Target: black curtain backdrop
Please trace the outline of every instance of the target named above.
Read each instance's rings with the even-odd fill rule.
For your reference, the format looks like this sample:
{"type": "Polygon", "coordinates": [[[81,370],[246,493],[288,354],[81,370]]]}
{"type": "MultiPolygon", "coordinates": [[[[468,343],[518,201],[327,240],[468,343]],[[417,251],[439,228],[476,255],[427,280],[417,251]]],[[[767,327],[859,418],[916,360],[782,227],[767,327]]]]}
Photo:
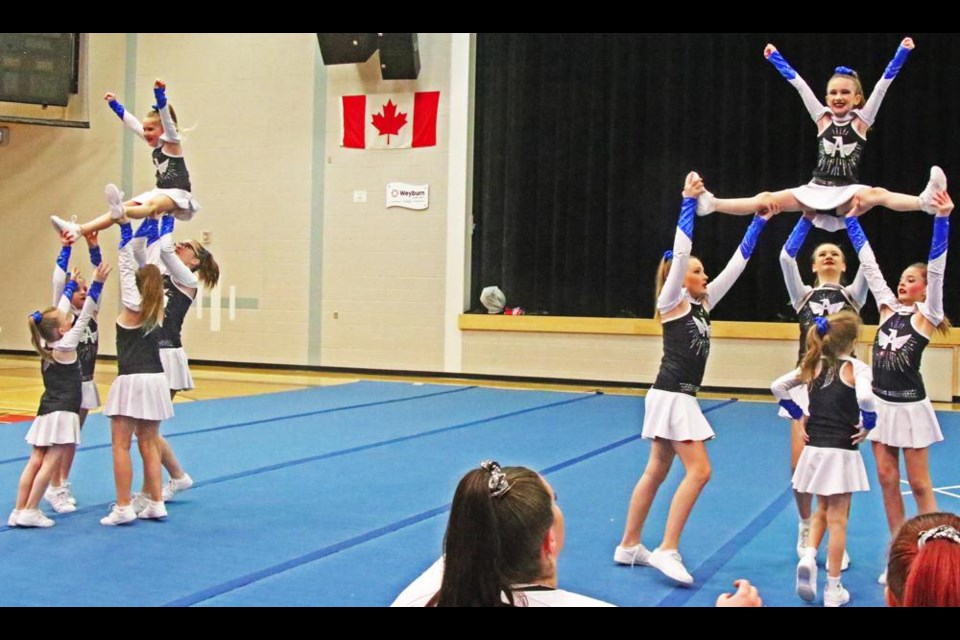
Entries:
{"type": "MultiPolygon", "coordinates": [[[[479,34],[477,43],[472,300],[476,308],[482,287],[495,284],[505,291],[509,305],[556,315],[652,317],[655,267],[663,251],[671,247],[685,173],[696,169],[717,197],[739,197],[808,183],[816,159],[816,130],[797,93],[761,55],[766,42],[772,42],[821,97],[836,65],[856,68],[869,95],[904,34],[479,34]]],[[[867,142],[860,176],[863,183],[915,195],[925,187],[931,164],[941,165],[960,204],[960,159],[957,148],[960,101],[960,38],[952,34],[910,34],[918,44],[889,90],[867,142]]],[[[794,320],[778,263],[779,251],[800,214],[784,213],[769,222],[747,271],[713,315],[717,319],[764,321],[794,320]]],[[[877,208],[861,219],[888,281],[895,287],[901,270],[914,261],[927,261],[933,219],[924,213],[899,213],[877,208]]],[[[735,251],[750,218],[716,214],[695,220],[694,251],[715,276],[735,251]]],[[[801,272],[807,274],[809,255],[818,242],[833,241],[846,251],[851,279],[858,264],[845,232],[830,234],[814,229],[800,255],[801,272]]],[[[946,310],[955,321],[960,315],[960,259],[955,244],[948,260],[946,310]]],[[[865,321],[876,322],[877,311],[871,299],[864,310],[865,321]]]]}

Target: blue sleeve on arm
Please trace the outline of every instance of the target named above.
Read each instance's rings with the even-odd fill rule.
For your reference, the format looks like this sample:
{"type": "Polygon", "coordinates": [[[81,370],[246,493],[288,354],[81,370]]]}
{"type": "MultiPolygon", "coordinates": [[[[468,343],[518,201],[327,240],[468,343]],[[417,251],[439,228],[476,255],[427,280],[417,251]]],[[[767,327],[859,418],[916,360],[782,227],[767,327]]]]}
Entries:
{"type": "Polygon", "coordinates": [[[749,259],[755,249],[759,237],[766,223],[765,219],[759,216],[754,216],[753,220],[748,228],[740,245],[740,251],[744,259],[749,259]]]}
{"type": "Polygon", "coordinates": [[[142,237],[146,238],[148,246],[159,239],[159,222],[154,218],[144,218],[137,229],[133,237],[138,238],[142,237]]]}
{"type": "Polygon", "coordinates": [[[907,58],[910,52],[910,50],[902,46],[899,46],[894,57],[887,66],[883,76],[883,79],[893,80],[901,69],[907,58]]]}
{"type": "Polygon", "coordinates": [[[783,399],[777,403],[786,410],[793,420],[799,420],[803,418],[804,414],[800,406],[792,399],[783,399]]]}
{"type": "Polygon", "coordinates": [[[90,286],[87,293],[88,297],[92,298],[95,302],[99,302],[99,298],[103,288],[103,282],[94,281],[90,286]]]}
{"type": "Polygon", "coordinates": [[[867,239],[859,223],[858,218],[854,217],[847,217],[845,219],[845,223],[850,238],[855,250],[859,253],[863,246],[867,244],[867,239]]]}
{"type": "Polygon", "coordinates": [[[89,252],[91,264],[95,267],[97,267],[101,264],[102,260],[102,256],[101,251],[99,246],[89,246],[89,252]]]}
{"type": "Polygon", "coordinates": [[[785,244],[784,249],[791,258],[795,258],[804,242],[806,237],[813,226],[812,222],[803,217],[801,217],[792,231],[785,244]]]}
{"type": "Polygon", "coordinates": [[[782,56],[779,51],[776,51],[768,57],[768,61],[772,63],[780,74],[787,80],[792,80],[797,77],[797,73],[787,61],[782,56]]]}
{"type": "Polygon", "coordinates": [[[172,233],[174,229],[175,217],[172,215],[164,215],[161,220],[159,234],[161,236],[168,235],[172,233]]]}
{"type": "Polygon", "coordinates": [[[133,239],[133,233],[131,224],[129,222],[120,225],[121,239],[118,249],[119,247],[121,249],[133,239]]]}
{"type": "Polygon", "coordinates": [[[57,266],[63,271],[67,273],[69,261],[71,254],[71,246],[63,246],[59,255],[56,262],[57,266]]]}
{"type": "Polygon", "coordinates": [[[161,87],[155,87],[154,92],[157,104],[153,106],[158,110],[165,107],[167,103],[167,99],[165,93],[165,88],[161,87]]]}
{"type": "Polygon", "coordinates": [[[685,197],[682,202],[680,215],[677,226],[686,236],[692,240],[694,220],[696,212],[697,200],[696,198],[685,197]]]}
{"type": "Polygon", "coordinates": [[[111,108],[121,120],[123,119],[125,112],[124,106],[116,100],[109,100],[108,104],[111,108]]]}
{"type": "Polygon", "coordinates": [[[934,228],[933,235],[929,257],[929,262],[937,259],[947,251],[949,240],[949,217],[941,217],[939,216],[934,219],[934,228]]]}
{"type": "Polygon", "coordinates": [[[877,413],[870,411],[861,411],[862,424],[864,429],[869,430],[873,429],[876,425],[877,417],[877,413]]]}
{"type": "Polygon", "coordinates": [[[150,218],[149,222],[147,238],[147,246],[149,246],[155,242],[160,239],[159,228],[160,222],[155,218],[150,218]]]}
{"type": "Polygon", "coordinates": [[[63,292],[63,296],[69,300],[72,300],[72,297],[77,290],[79,286],[76,280],[71,279],[65,286],[63,292]]]}

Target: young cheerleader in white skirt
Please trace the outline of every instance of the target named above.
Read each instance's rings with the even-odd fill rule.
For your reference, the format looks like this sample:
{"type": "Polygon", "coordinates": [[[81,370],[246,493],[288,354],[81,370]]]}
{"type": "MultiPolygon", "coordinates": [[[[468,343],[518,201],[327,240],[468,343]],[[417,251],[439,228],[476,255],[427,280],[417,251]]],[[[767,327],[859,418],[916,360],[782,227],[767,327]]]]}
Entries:
{"type": "Polygon", "coordinates": [[[114,475],[118,499],[100,523],[109,526],[130,523],[138,517],[143,519],[166,518],[167,512],[162,497],[162,476],[158,441],[160,422],[173,416],[173,409],[159,354],[157,329],[163,322],[164,294],[162,277],[158,268],[149,264],[138,269],[133,254],[132,240],[133,234],[129,223],[122,223],[119,263],[121,279],[121,295],[123,308],[117,320],[117,343],[118,377],[111,386],[104,413],[111,418],[114,475]],[[132,467],[129,448],[135,432],[143,463],[145,503],[138,514],[131,503],[132,467]]]}
{"type": "Polygon", "coordinates": [[[156,104],[142,123],[119,103],[114,93],[107,93],[104,98],[123,123],[153,149],[152,157],[156,172],[156,187],[127,201],[123,201],[124,194],[113,184],[109,184],[104,188],[110,211],[82,225],[52,215],[51,222],[56,230],[66,232],[73,241],[91,232],[105,229],[124,218],[135,219],[158,216],[167,212],[182,220],[191,220],[201,207],[192,194],[192,187],[184,156],[175,111],[166,98],[166,84],[158,78],[154,85],[156,104]]]}
{"type": "MultiPolygon", "coordinates": [[[[857,205],[846,219],[848,230],[880,312],[880,324],[873,347],[872,359],[874,392],[877,397],[878,427],[870,434],[891,537],[895,535],[905,520],[900,473],[899,456],[902,451],[909,484],[920,514],[938,511],[929,468],[928,447],[944,438],[926,391],[920,369],[922,354],[935,331],[946,333],[951,325],[944,312],[943,293],[949,233],[949,217],[954,205],[945,190],[933,198],[938,210],[934,223],[933,235],[927,264],[915,263],[902,272],[896,294],[888,287],[857,217],[864,211],[857,205]]],[[[881,584],[886,582],[885,571],[880,577],[881,584]]]]}
{"type": "Polygon", "coordinates": [[[806,443],[793,476],[792,485],[795,491],[816,496],[821,517],[814,519],[811,535],[812,546],[806,548],[797,566],[796,587],[799,596],[810,603],[816,598],[817,576],[816,554],[825,521],[829,535],[827,570],[828,578],[824,596],[824,606],[837,607],[847,603],[851,597],[840,581],[842,556],[846,547],[846,529],[851,493],[870,490],[866,472],[858,447],[876,422],[869,366],[853,358],[860,326],[859,317],[849,312],[841,312],[825,318],[817,318],[807,334],[807,351],[799,368],[776,380],[771,388],[781,405],[796,419],[803,417],[803,411],[790,397],[790,389],[800,385],[808,386],[809,405],[804,434],[806,443]]]}
{"type": "Polygon", "coordinates": [[[682,585],[691,585],[694,579],[684,566],[678,550],[680,535],[695,502],[710,476],[710,462],[704,442],[716,436],[697,403],[696,394],[702,381],[710,346],[710,312],[726,294],[744,270],[766,221],[774,212],[755,216],[739,247],[723,271],[708,285],[708,277],[700,260],[690,255],[697,196],[703,192],[703,182],[695,172],[686,177],[681,210],[672,252],[664,256],[658,271],[657,314],[662,320],[664,352],[656,382],[646,396],[642,437],[653,440],[646,469],[635,487],[629,504],[623,537],[614,554],[614,561],[621,564],[651,565],[682,585]],[[666,477],[675,456],[679,456],[687,474],[673,497],[661,544],[651,553],[641,542],[642,529],[658,489],[666,477]]]}
{"type": "MultiPolygon", "coordinates": [[[[77,348],[96,308],[105,281],[111,270],[105,263],[101,263],[96,270],[79,317],[75,321],[72,315],[54,307],[32,313],[28,322],[34,348],[41,356],[44,388],[36,418],[26,436],[26,441],[33,446],[31,455],[20,478],[15,507],[7,520],[10,527],[51,527],[55,522],[40,512],[39,503],[47,488],[52,475],[59,470],[64,451],[80,442],[80,411],[82,400],[82,373],[77,348]]],[[[76,281],[72,280],[64,286],[63,295],[68,304],[78,286],[76,281]]]]}
{"type": "Polygon", "coordinates": [[[946,189],[946,177],[938,166],[931,167],[928,184],[919,196],[897,193],[859,183],[859,169],[868,130],[873,124],[885,94],[915,45],[911,38],[904,38],[869,98],[865,100],[862,85],[857,72],[847,67],[837,67],[827,86],[824,106],[805,82],[772,44],[765,46],[764,55],[799,93],[818,131],[818,159],[810,182],[805,185],[772,193],[766,192],[749,198],[719,199],[706,191],[699,199],[698,214],[705,215],[713,211],[744,215],[766,207],[778,206],[781,211],[833,211],[837,214],[819,213],[812,219],[815,225],[828,231],[843,229],[842,215],[849,211],[853,198],[858,197],[864,210],[877,206],[903,212],[922,210],[932,215],[936,212],[932,200],[934,193],[946,189]]]}
{"type": "MultiPolygon", "coordinates": [[[[869,291],[862,270],[858,269],[851,285],[843,286],[842,280],[847,268],[845,256],[839,246],[831,243],[823,243],[815,248],[811,257],[811,270],[815,275],[814,287],[804,284],[796,258],[813,224],[814,214],[805,212],[798,221],[780,253],[780,262],[786,287],[799,321],[800,335],[798,366],[802,361],[806,351],[806,335],[816,318],[846,310],[859,314],[869,291]]],[[[812,511],[812,494],[793,491],[799,514],[798,534],[796,547],[798,558],[802,558],[805,547],[819,545],[820,540],[810,541],[811,517],[818,514],[812,511]]],[[[778,415],[791,420],[791,476],[795,470],[805,443],[803,436],[803,417],[799,420],[794,420],[785,409],[781,409],[778,415]]],[[[808,401],[806,385],[799,385],[791,389],[791,397],[807,415],[808,401]]],[[[841,569],[846,570],[849,564],[849,556],[845,550],[841,569]]],[[[817,531],[824,531],[822,522],[817,531]]]]}

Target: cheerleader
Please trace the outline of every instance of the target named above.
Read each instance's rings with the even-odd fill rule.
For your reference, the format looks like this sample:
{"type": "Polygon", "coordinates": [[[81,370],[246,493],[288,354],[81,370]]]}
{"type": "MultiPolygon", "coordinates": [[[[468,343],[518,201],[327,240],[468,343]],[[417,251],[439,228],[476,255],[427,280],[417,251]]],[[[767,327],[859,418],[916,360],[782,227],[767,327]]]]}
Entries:
{"type": "MultiPolygon", "coordinates": [[[[80,412],[82,400],[82,371],[78,357],[77,348],[92,317],[104,284],[112,268],[102,262],[97,268],[79,317],[75,319],[71,315],[53,307],[32,313],[28,322],[34,348],[42,358],[42,372],[44,388],[36,418],[26,436],[26,441],[33,446],[31,455],[20,478],[15,507],[7,520],[10,527],[51,527],[55,523],[37,508],[53,474],[59,469],[64,451],[80,442],[80,412]]],[[[69,303],[78,285],[74,279],[64,286],[63,295],[69,303]]]]}
{"type": "MultiPolygon", "coordinates": [[[[842,556],[846,547],[846,529],[851,493],[870,490],[866,472],[858,447],[876,423],[869,366],[853,358],[860,325],[859,316],[843,311],[825,318],[818,317],[807,333],[807,351],[799,368],[776,380],[770,388],[781,405],[797,420],[803,418],[803,410],[790,398],[790,390],[804,383],[809,389],[809,415],[806,422],[807,441],[792,477],[794,491],[817,496],[819,517],[814,520],[811,535],[815,545],[822,539],[824,520],[829,533],[827,586],[824,593],[824,606],[838,607],[850,601],[850,595],[840,582],[842,556]]],[[[796,587],[798,595],[807,602],[815,601],[817,584],[816,545],[805,549],[797,566],[796,587]]]]}
{"type": "Polygon", "coordinates": [[[672,251],[662,259],[658,271],[656,311],[662,322],[664,353],[655,383],[646,396],[642,437],[653,440],[646,469],[633,490],[628,509],[623,537],[614,554],[614,561],[620,564],[651,565],[682,585],[690,585],[694,580],[683,564],[678,548],[680,535],[696,500],[710,477],[711,469],[705,441],[715,437],[696,400],[710,348],[710,311],[725,296],[746,266],[766,221],[776,210],[755,216],[739,247],[722,272],[708,285],[708,277],[700,260],[690,255],[697,198],[704,190],[702,179],[692,171],[686,178],[681,211],[672,251]],[[657,491],[668,473],[675,456],[679,457],[686,471],[685,477],[675,492],[660,545],[651,553],[641,542],[642,529],[657,491]]]}
{"type": "MultiPolygon", "coordinates": [[[[76,347],[82,373],[82,399],[79,414],[80,428],[82,429],[89,410],[100,407],[100,397],[94,378],[98,346],[97,312],[96,308],[76,347]]],[[[76,270],[72,276],[78,287],[69,300],[62,295],[67,280],[72,244],[66,234],[61,233],[62,249],[53,272],[53,301],[62,313],[70,314],[76,323],[88,293],[87,284],[76,270]]],[[[64,449],[59,469],[55,470],[44,498],[57,513],[64,513],[76,511],[76,501],[69,478],[76,450],[76,446],[68,445],[64,449]]],[[[85,236],[91,263],[95,269],[103,261],[98,243],[97,231],[85,236]]]]}
{"type": "Polygon", "coordinates": [[[110,211],[82,225],[51,215],[51,222],[58,231],[65,232],[73,240],[91,232],[105,229],[122,219],[138,219],[170,213],[182,220],[190,220],[201,207],[193,196],[189,173],[186,166],[175,110],[167,101],[165,83],[158,78],[153,86],[156,104],[141,123],[120,104],[113,93],[105,94],[104,99],[125,125],[152,148],[152,157],[155,168],[156,187],[127,201],[123,201],[124,194],[113,184],[106,185],[105,192],[110,211]]]}
{"type": "MultiPolygon", "coordinates": [[[[949,195],[943,190],[933,198],[937,208],[928,263],[914,263],[902,272],[896,294],[888,287],[858,219],[864,211],[857,202],[846,220],[849,235],[858,254],[871,291],[880,311],[880,324],[873,347],[873,389],[877,398],[878,426],[870,435],[891,536],[895,536],[905,519],[900,477],[899,456],[902,449],[908,481],[920,514],[936,512],[937,506],[929,470],[928,447],[944,438],[926,391],[920,371],[921,357],[934,332],[948,333],[951,325],[943,308],[943,286],[949,236],[949,217],[954,205],[949,195]]],[[[878,581],[886,583],[885,571],[878,581]]]]}
{"type": "Polygon", "coordinates": [[[112,385],[107,400],[104,413],[111,418],[111,428],[114,476],[118,498],[108,515],[101,519],[101,524],[111,526],[129,523],[138,517],[143,519],[164,518],[167,514],[162,498],[160,450],[158,443],[160,421],[173,417],[173,410],[159,354],[157,329],[163,322],[164,294],[162,277],[158,268],[149,264],[137,269],[132,246],[133,234],[130,223],[121,223],[121,238],[119,259],[123,308],[116,322],[118,376],[112,385]],[[137,513],[131,503],[132,470],[130,448],[134,432],[143,461],[144,485],[147,496],[143,509],[137,513]]]}
{"type": "Polygon", "coordinates": [[[823,211],[836,210],[836,215],[822,212],[814,217],[813,224],[830,232],[843,229],[842,215],[849,211],[854,197],[858,198],[865,211],[876,205],[903,212],[921,210],[933,215],[937,209],[932,200],[935,193],[946,189],[946,177],[938,166],[931,167],[929,182],[920,196],[891,192],[886,189],[859,184],[859,170],[868,131],[874,122],[885,94],[915,46],[911,37],[903,39],[869,98],[865,100],[862,84],[856,71],[847,67],[837,67],[826,88],[825,106],[815,95],[809,86],[771,43],[765,47],[764,56],[799,93],[818,131],[818,159],[810,182],[802,186],[772,193],[764,192],[751,198],[719,199],[706,191],[699,199],[698,214],[705,215],[714,211],[742,215],[775,205],[784,211],[818,210],[823,211]]]}
{"type": "MultiPolygon", "coordinates": [[[[862,270],[858,270],[852,284],[847,286],[842,285],[842,279],[847,267],[845,257],[839,246],[831,243],[823,243],[816,247],[811,258],[811,269],[815,276],[814,287],[804,284],[796,259],[806,237],[813,225],[814,214],[805,212],[789,236],[780,254],[780,262],[786,287],[793,307],[798,316],[800,331],[798,366],[802,361],[806,351],[806,336],[815,319],[845,310],[858,314],[869,291],[862,270]]],[[[794,491],[794,495],[799,514],[797,549],[798,558],[802,557],[805,548],[819,545],[819,539],[812,544],[810,539],[812,506],[812,495],[794,491]]],[[[781,408],[779,416],[791,419],[791,475],[795,470],[805,443],[804,418],[793,420],[787,411],[781,408]]],[[[799,385],[791,389],[791,397],[806,414],[808,406],[807,390],[805,385],[799,385]]],[[[845,550],[841,569],[846,570],[849,564],[849,557],[845,550]]],[[[824,531],[822,522],[817,530],[824,531]]]]}

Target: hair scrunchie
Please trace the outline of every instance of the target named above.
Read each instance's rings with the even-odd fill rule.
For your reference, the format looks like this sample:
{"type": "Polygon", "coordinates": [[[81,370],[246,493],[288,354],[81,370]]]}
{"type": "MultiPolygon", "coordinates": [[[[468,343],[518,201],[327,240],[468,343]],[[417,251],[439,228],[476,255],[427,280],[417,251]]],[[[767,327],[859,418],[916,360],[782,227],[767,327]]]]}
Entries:
{"type": "Polygon", "coordinates": [[[830,325],[828,320],[825,317],[819,316],[815,318],[815,322],[818,335],[822,337],[828,333],[830,329],[830,325]]]}

